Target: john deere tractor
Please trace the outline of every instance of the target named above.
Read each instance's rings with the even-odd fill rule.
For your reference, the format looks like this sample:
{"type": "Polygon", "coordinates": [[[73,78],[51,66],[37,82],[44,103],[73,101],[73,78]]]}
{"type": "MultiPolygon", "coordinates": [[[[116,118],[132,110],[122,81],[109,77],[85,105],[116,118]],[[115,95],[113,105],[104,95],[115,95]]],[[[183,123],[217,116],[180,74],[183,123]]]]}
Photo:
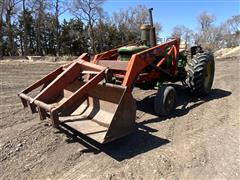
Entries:
{"type": "Polygon", "coordinates": [[[180,81],[183,85],[188,87],[190,91],[194,96],[201,97],[209,94],[213,83],[214,75],[214,58],[212,54],[204,50],[199,46],[195,46],[190,49],[192,55],[186,56],[186,50],[180,47],[180,38],[169,39],[164,43],[157,45],[155,31],[152,18],[152,9],[150,9],[150,24],[141,26],[141,41],[135,43],[130,45],[114,49],[95,55],[92,59],[85,53],[71,63],[61,66],[49,74],[20,92],[19,95],[24,107],[29,106],[33,114],[38,112],[42,120],[49,117],[54,127],[64,126],[76,130],[101,143],[109,142],[126,135],[137,129],[135,121],[136,117],[136,104],[132,94],[133,87],[137,86],[143,89],[158,88],[152,108],[155,110],[156,115],[165,116],[170,114],[174,108],[176,97],[176,92],[173,86],[169,85],[168,82],[174,83],[180,81]],[[38,91],[37,96],[32,96],[30,91],[38,91]]]}

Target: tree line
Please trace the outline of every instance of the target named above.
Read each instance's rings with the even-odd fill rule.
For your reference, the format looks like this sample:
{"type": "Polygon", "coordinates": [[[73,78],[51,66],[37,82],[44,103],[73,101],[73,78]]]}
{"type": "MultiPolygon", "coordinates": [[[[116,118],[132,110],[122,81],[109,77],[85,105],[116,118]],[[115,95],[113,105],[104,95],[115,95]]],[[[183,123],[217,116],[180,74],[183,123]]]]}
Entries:
{"type": "Polygon", "coordinates": [[[223,22],[219,25],[215,25],[216,17],[213,15],[205,11],[203,12],[197,16],[196,21],[197,19],[198,25],[197,30],[193,30],[183,25],[178,25],[173,28],[172,36],[175,37],[180,37],[185,40],[186,45],[187,44],[197,44],[203,46],[203,47],[213,51],[219,49],[224,48],[228,48],[238,46],[240,45],[240,15],[236,15],[231,17],[224,22],[223,22]]]}
{"type": "MultiPolygon", "coordinates": [[[[148,22],[148,9],[144,6],[140,5],[116,12],[111,17],[101,8],[105,0],[72,0],[72,1],[56,0],[1,0],[0,8],[1,12],[0,17],[0,38],[1,42],[0,47],[0,56],[33,55],[79,55],[84,52],[88,52],[92,54],[98,53],[129,42],[136,41],[139,37],[139,24],[146,23],[148,22]],[[61,21],[61,16],[65,13],[71,14],[71,19],[67,20],[65,19],[61,21]]],[[[158,33],[161,29],[160,23],[156,23],[158,33]]]]}
{"type": "MultiPolygon", "coordinates": [[[[102,7],[106,0],[71,0],[67,1],[61,0],[0,0],[0,57],[4,56],[31,55],[52,55],[56,56],[63,55],[79,55],[84,52],[88,52],[94,54],[131,42],[139,40],[139,25],[149,22],[148,11],[147,7],[140,5],[115,12],[110,17],[102,7]],[[72,19],[66,20],[62,20],[63,14],[71,14],[72,19]]],[[[199,23],[199,31],[195,32],[183,25],[174,27],[172,36],[183,38],[186,43],[191,43],[206,44],[213,49],[232,46],[239,44],[239,39],[233,37],[239,37],[239,29],[240,15],[232,17],[220,26],[214,26],[215,17],[204,12],[199,15],[197,19],[199,23]]],[[[155,25],[158,35],[162,28],[161,24],[157,22],[155,25]]]]}

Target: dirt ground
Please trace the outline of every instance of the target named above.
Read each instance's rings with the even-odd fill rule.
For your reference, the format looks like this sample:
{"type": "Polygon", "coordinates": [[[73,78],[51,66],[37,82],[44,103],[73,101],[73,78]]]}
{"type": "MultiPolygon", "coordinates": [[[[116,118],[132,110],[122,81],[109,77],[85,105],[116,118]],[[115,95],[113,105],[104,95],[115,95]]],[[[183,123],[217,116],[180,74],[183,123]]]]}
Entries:
{"type": "Polygon", "coordinates": [[[186,90],[177,85],[177,109],[170,117],[164,118],[155,116],[150,105],[153,99],[150,95],[154,95],[155,91],[142,91],[135,88],[134,93],[138,106],[137,117],[138,131],[126,137],[103,146],[85,141],[80,134],[74,134],[65,129],[53,129],[47,121],[40,121],[37,113],[32,115],[28,109],[23,109],[17,93],[59,65],[52,63],[30,63],[18,61],[10,62],[0,62],[0,175],[0,179],[162,179],[240,179],[240,153],[239,104],[239,84],[240,80],[239,71],[240,58],[216,60],[216,71],[213,89],[210,95],[203,99],[197,99],[190,96],[186,90]]]}

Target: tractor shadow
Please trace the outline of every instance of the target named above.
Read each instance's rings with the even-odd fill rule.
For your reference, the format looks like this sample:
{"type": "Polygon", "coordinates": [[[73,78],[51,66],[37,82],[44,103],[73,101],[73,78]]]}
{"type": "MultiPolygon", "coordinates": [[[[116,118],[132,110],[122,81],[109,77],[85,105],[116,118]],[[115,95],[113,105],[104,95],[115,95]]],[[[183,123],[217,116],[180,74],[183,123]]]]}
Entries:
{"type": "MultiPolygon", "coordinates": [[[[154,135],[150,132],[155,132],[159,130],[148,127],[148,123],[160,122],[168,119],[174,117],[178,117],[186,115],[190,110],[199,106],[202,104],[212,100],[223,98],[227,96],[231,95],[231,92],[219,89],[213,89],[210,95],[202,99],[195,98],[189,95],[189,93],[182,86],[176,85],[172,85],[176,88],[177,94],[177,102],[176,106],[178,107],[170,116],[164,117],[159,117],[151,119],[144,120],[137,123],[138,130],[134,133],[106,144],[100,144],[68,126],[64,125],[59,128],[59,133],[64,133],[68,137],[66,141],[68,143],[79,143],[85,147],[82,151],[84,153],[90,153],[95,154],[104,153],[116,160],[120,162],[121,161],[132,158],[140,154],[142,154],[151,150],[170,143],[169,139],[164,139],[154,135]]],[[[152,105],[154,99],[154,95],[146,97],[140,101],[137,101],[137,110],[143,112],[155,115],[153,110],[152,105]]]]}
{"type": "Polygon", "coordinates": [[[107,144],[103,146],[102,150],[107,154],[116,160],[119,161],[132,158],[136,156],[137,155],[145,153],[161,146],[165,145],[171,142],[167,139],[164,139],[157,136],[155,136],[151,134],[147,131],[143,129],[138,129],[136,132],[124,137],[112,142],[107,144]]]}
{"type": "Polygon", "coordinates": [[[149,133],[145,130],[144,129],[140,129],[137,131],[129,135],[111,142],[104,144],[100,144],[97,142],[89,138],[83,134],[75,130],[68,126],[64,125],[60,126],[57,133],[61,133],[65,134],[67,137],[66,143],[78,143],[84,146],[86,148],[82,150],[83,153],[87,153],[98,154],[103,152],[112,158],[120,162],[121,161],[135,157],[135,156],[149,151],[153,149],[157,148],[170,142],[169,140],[160,138],[149,133]]]}
{"type": "MultiPolygon", "coordinates": [[[[229,91],[224,90],[220,89],[212,89],[212,90],[208,96],[201,98],[197,98],[193,96],[189,93],[187,89],[182,86],[177,84],[173,84],[172,86],[176,89],[177,94],[176,101],[176,109],[168,116],[161,117],[157,117],[152,119],[143,120],[143,121],[138,123],[139,127],[144,128],[149,128],[144,125],[147,124],[152,123],[159,122],[172,118],[180,117],[186,115],[191,110],[201,105],[210,101],[220,99],[231,95],[232,93],[229,91]]],[[[151,115],[157,116],[154,111],[153,106],[153,104],[156,93],[150,96],[146,97],[143,99],[139,101],[137,101],[137,108],[138,110],[148,114],[153,114],[151,115]]],[[[155,130],[149,130],[151,132],[155,130]]]]}

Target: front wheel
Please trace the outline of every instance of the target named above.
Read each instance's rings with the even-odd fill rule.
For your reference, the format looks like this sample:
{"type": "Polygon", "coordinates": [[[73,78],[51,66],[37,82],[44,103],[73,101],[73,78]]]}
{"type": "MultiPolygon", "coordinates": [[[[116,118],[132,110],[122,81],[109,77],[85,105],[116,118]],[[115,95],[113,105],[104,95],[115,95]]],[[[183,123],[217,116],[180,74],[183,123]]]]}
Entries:
{"type": "Polygon", "coordinates": [[[162,86],[159,90],[154,100],[154,110],[157,115],[166,116],[168,116],[173,110],[175,106],[176,98],[176,93],[175,89],[171,86],[162,86]]]}

